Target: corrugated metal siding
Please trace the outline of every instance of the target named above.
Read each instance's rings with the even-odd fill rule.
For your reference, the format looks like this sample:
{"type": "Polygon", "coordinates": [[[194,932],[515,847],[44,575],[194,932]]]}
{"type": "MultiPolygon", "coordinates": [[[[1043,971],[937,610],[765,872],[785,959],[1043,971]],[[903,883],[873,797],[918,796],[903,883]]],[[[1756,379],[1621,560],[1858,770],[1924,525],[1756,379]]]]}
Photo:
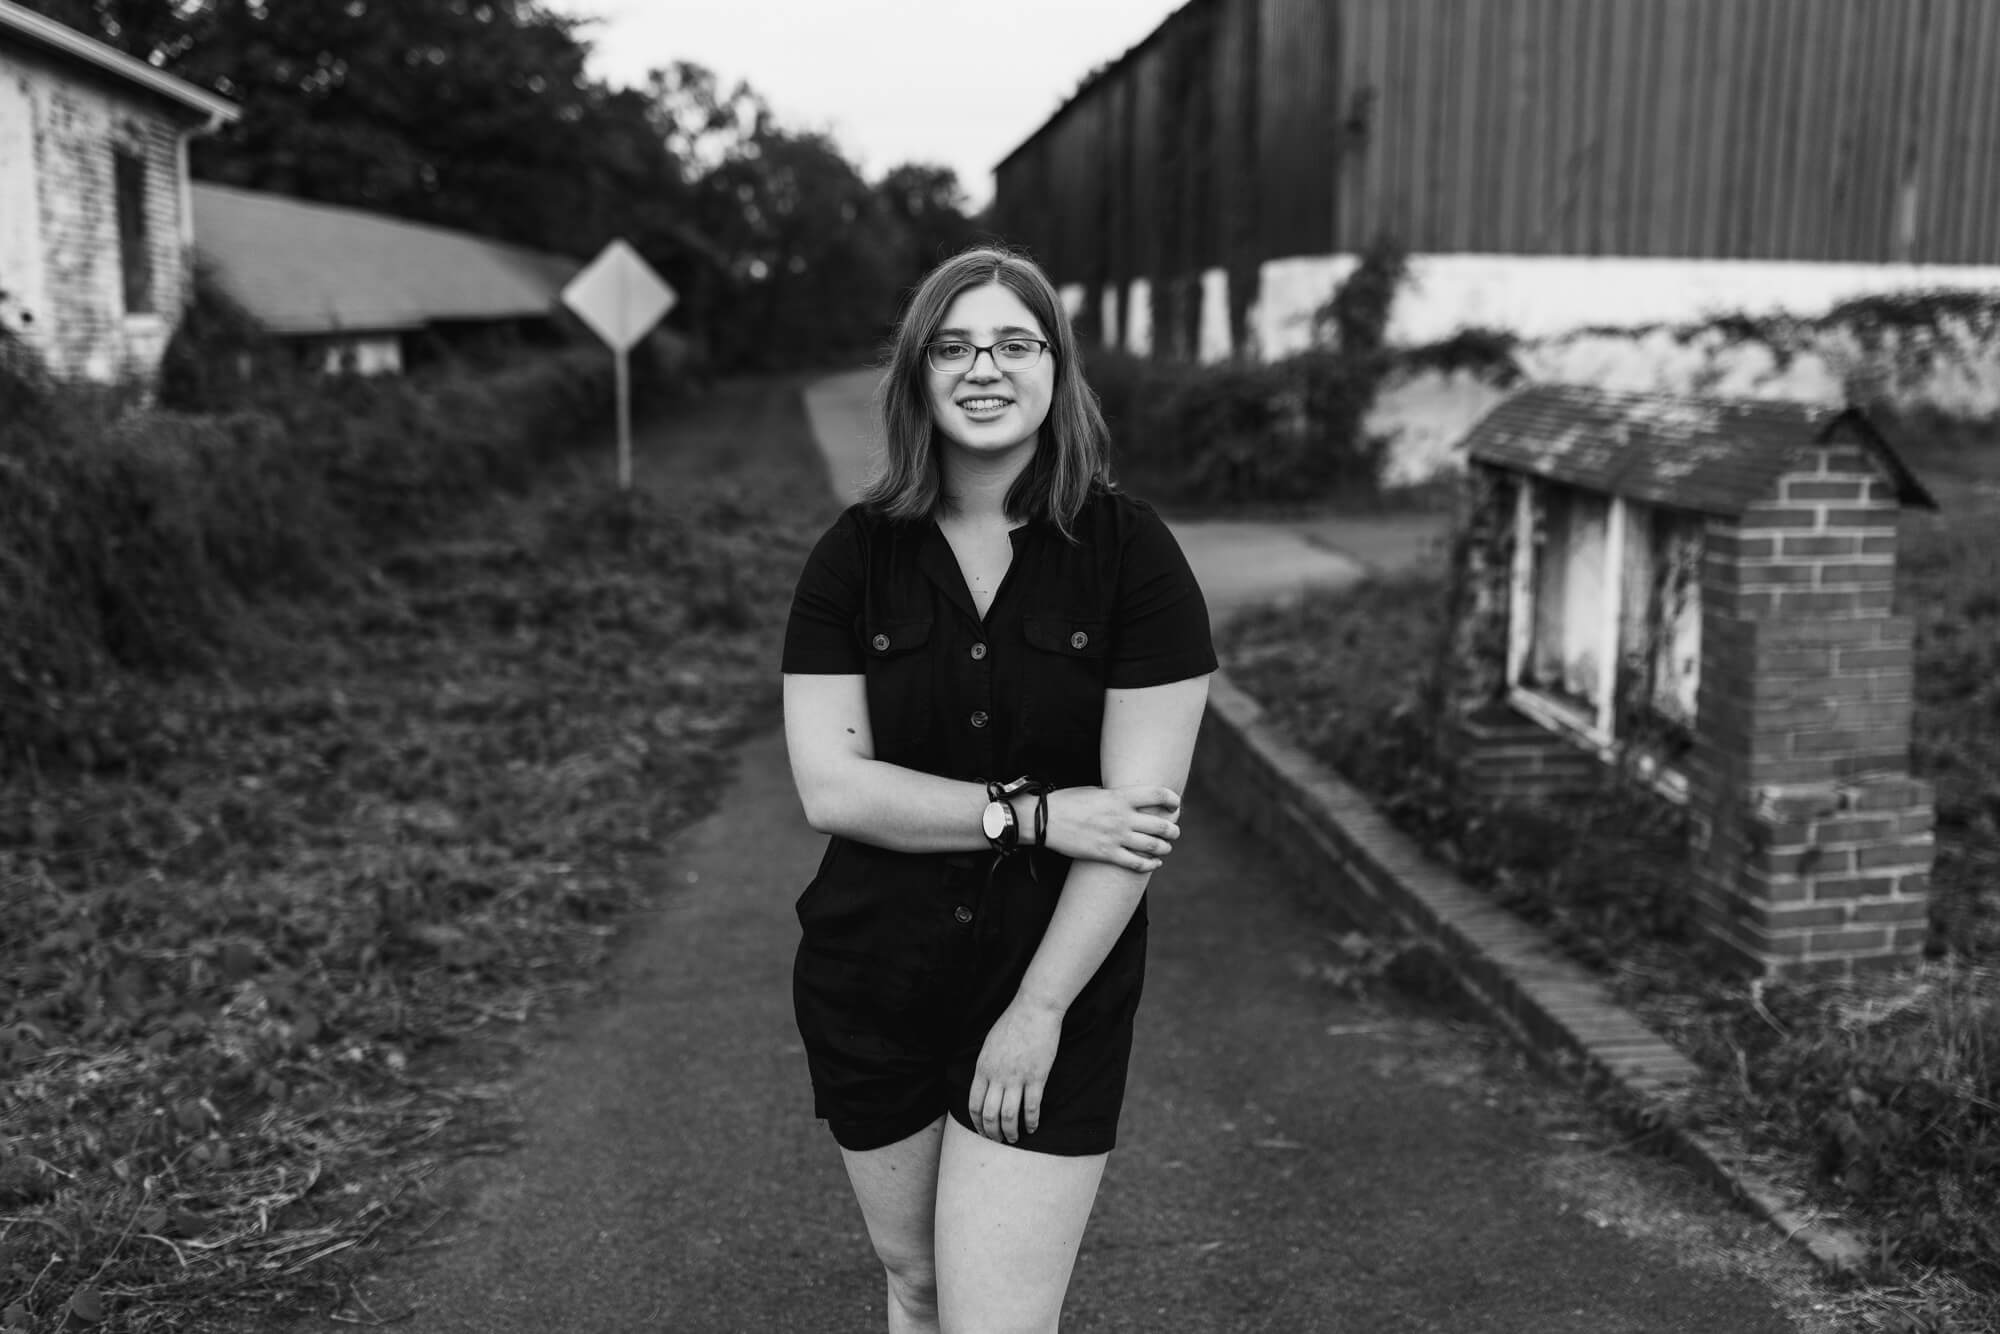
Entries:
{"type": "Polygon", "coordinates": [[[999,169],[996,213],[1006,235],[1048,257],[1062,281],[1151,278],[1157,289],[1221,263],[1238,286],[1262,259],[1355,250],[1386,228],[1415,251],[1975,264],[2000,262],[2000,5],[1984,0],[1195,0],[1094,83],[999,169]]]}
{"type": "Polygon", "coordinates": [[[1259,4],[1232,0],[1216,4],[1215,143],[1219,169],[1217,173],[1218,249],[1213,261],[1228,271],[1232,343],[1240,346],[1262,259],[1267,257],[1259,217],[1262,150],[1258,112],[1258,71],[1261,52],[1259,4]]]}
{"type": "Polygon", "coordinates": [[[1323,253],[1334,213],[1334,172],[1338,150],[1339,62],[1337,7],[1322,0],[1259,0],[1259,64],[1255,81],[1258,103],[1260,162],[1261,229],[1267,256],[1323,253]]]}
{"type": "Polygon", "coordinates": [[[1131,220],[1127,243],[1132,259],[1132,276],[1155,276],[1161,274],[1162,172],[1164,150],[1162,48],[1157,43],[1131,63],[1127,77],[1131,111],[1130,183],[1131,195],[1131,220]]]}

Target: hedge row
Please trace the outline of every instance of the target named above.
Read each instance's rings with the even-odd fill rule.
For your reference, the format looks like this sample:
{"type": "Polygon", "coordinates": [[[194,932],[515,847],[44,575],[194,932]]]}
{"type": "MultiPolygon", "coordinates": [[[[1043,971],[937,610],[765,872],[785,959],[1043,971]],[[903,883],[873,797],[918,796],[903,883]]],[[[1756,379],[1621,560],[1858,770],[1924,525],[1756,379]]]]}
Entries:
{"type": "Polygon", "coordinates": [[[160,672],[210,662],[223,644],[236,609],[252,598],[331,588],[358,568],[356,560],[499,489],[517,489],[552,458],[600,436],[613,401],[611,360],[595,348],[541,354],[481,372],[443,368],[422,376],[343,381],[306,378],[273,383],[247,406],[211,415],[133,408],[113,394],[48,385],[0,364],[0,509],[0,715],[0,767],[61,751],[76,700],[123,671],[160,672]]]}
{"type": "Polygon", "coordinates": [[[1373,400],[1374,380],[1337,352],[1317,350],[1272,363],[1231,362],[1205,366],[1155,361],[1113,351],[1090,351],[1086,373],[1102,404],[1113,438],[1116,472],[1124,485],[1154,501],[1191,505],[1364,500],[1377,494],[1386,441],[1366,434],[1362,421],[1373,400]]]}

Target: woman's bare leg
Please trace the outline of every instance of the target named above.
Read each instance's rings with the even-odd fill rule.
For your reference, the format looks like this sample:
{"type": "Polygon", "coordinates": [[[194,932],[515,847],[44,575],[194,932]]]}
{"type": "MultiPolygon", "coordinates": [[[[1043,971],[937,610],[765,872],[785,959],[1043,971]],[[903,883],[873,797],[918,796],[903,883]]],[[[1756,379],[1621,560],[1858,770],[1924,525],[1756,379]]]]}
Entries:
{"type": "Polygon", "coordinates": [[[861,1207],[870,1240],[886,1272],[889,1334],[936,1334],[939,1329],[934,1230],[941,1139],[947,1118],[943,1118],[913,1136],[883,1148],[862,1152],[841,1150],[849,1178],[861,1207]]]}
{"type": "Polygon", "coordinates": [[[947,1119],[939,1163],[936,1196],[936,1266],[945,1334],[1052,1334],[1108,1155],[1065,1157],[1031,1152],[982,1138],[947,1119]]]}

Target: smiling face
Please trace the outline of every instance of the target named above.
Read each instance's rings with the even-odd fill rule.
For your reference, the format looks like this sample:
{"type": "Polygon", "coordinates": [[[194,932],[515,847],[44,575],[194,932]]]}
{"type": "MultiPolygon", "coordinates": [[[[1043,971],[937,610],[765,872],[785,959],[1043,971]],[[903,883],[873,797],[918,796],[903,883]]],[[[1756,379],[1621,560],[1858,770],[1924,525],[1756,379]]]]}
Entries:
{"type": "MultiPolygon", "coordinates": [[[[992,352],[979,352],[966,370],[954,373],[939,372],[924,364],[926,391],[934,423],[949,443],[976,455],[993,456],[1020,449],[1031,455],[1052,400],[1055,372],[1054,352],[1045,350],[1038,363],[1025,371],[1001,371],[992,352]]],[[[1049,337],[1023,302],[1010,288],[994,283],[967,289],[950,304],[930,342],[960,342],[985,348],[1013,337],[1046,341],[1049,337]]]]}

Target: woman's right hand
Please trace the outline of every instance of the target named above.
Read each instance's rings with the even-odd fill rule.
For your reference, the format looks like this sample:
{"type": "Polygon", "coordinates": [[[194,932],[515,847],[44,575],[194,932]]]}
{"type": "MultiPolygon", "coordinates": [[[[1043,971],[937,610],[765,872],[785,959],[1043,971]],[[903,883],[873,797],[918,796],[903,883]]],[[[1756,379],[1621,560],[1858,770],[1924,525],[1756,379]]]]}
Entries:
{"type": "MultiPolygon", "coordinates": [[[[1147,785],[1117,788],[1079,787],[1059,788],[1047,794],[1047,829],[1043,845],[1073,859],[1105,862],[1139,874],[1157,871],[1181,832],[1176,819],[1181,805],[1180,795],[1168,787],[1147,785]]],[[[1025,798],[1018,803],[1027,809],[1021,824],[1027,844],[1032,842],[1034,798],[1025,798]]]]}

